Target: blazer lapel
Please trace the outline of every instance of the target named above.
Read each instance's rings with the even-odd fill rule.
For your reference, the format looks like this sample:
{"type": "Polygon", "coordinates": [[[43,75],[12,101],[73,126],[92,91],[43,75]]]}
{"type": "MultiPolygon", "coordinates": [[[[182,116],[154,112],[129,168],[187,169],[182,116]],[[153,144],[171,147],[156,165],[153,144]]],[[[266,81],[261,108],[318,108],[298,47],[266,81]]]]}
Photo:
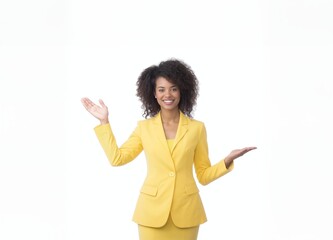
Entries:
{"type": "MultiPolygon", "coordinates": [[[[172,154],[174,150],[177,145],[185,135],[187,133],[188,129],[188,119],[180,110],[180,118],[174,143],[172,148],[171,153],[172,154]]],[[[156,127],[156,133],[157,137],[163,146],[164,150],[165,150],[169,153],[170,153],[168,145],[166,139],[163,127],[161,117],[159,112],[154,118],[153,120],[156,127]]]]}
{"type": "Polygon", "coordinates": [[[163,127],[161,117],[159,112],[154,118],[153,120],[154,124],[156,127],[156,131],[155,133],[158,139],[161,143],[162,144],[165,151],[170,154],[169,148],[167,143],[163,127]]]}
{"type": "Polygon", "coordinates": [[[180,111],[180,118],[178,127],[174,144],[173,145],[171,153],[172,154],[174,150],[177,145],[185,135],[187,133],[188,129],[188,120],[186,116],[180,111]]]}

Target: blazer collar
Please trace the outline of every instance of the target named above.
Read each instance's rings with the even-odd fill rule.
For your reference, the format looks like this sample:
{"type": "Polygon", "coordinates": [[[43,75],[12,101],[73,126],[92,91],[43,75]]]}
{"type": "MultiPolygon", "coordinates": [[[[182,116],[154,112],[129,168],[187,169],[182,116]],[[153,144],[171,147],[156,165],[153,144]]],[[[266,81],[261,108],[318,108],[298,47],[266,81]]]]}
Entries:
{"type": "MultiPolygon", "coordinates": [[[[172,153],[175,148],[180,141],[185,135],[187,133],[188,129],[189,118],[186,116],[180,111],[180,117],[176,135],[175,139],[171,153],[172,153]]],[[[156,132],[157,135],[161,142],[162,142],[164,146],[168,151],[168,147],[164,131],[160,112],[153,118],[154,125],[155,123],[157,127],[158,128],[156,132]]]]}

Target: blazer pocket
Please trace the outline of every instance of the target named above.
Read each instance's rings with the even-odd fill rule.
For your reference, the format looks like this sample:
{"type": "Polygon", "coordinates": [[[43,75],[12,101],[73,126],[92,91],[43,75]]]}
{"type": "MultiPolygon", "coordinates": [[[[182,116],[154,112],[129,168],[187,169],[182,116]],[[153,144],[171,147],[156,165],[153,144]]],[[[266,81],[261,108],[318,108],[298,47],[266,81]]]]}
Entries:
{"type": "Polygon", "coordinates": [[[196,184],[194,183],[195,184],[186,185],[185,187],[185,191],[187,195],[194,194],[194,193],[198,193],[199,191],[199,190],[196,184]]]}
{"type": "Polygon", "coordinates": [[[152,196],[156,196],[157,194],[158,188],[154,186],[144,185],[143,185],[140,191],[142,193],[152,196]]]}

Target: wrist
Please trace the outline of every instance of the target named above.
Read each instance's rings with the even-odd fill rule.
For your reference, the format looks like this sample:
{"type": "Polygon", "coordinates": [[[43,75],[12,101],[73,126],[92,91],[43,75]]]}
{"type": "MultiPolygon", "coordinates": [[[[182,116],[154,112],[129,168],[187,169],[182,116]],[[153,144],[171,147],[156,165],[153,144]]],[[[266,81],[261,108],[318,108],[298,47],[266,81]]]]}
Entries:
{"type": "Polygon", "coordinates": [[[229,168],[233,161],[234,160],[227,157],[224,159],[224,161],[226,168],[229,168]]]}
{"type": "Polygon", "coordinates": [[[109,123],[109,120],[107,119],[101,119],[100,122],[101,125],[104,125],[109,123]]]}

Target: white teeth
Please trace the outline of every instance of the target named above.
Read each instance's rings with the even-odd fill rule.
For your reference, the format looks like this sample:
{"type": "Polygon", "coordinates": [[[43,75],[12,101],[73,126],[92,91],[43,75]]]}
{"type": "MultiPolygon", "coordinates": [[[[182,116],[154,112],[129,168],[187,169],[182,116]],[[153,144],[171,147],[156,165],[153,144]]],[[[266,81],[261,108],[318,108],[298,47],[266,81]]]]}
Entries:
{"type": "Polygon", "coordinates": [[[169,103],[174,102],[171,100],[164,100],[164,102],[169,103]]]}

